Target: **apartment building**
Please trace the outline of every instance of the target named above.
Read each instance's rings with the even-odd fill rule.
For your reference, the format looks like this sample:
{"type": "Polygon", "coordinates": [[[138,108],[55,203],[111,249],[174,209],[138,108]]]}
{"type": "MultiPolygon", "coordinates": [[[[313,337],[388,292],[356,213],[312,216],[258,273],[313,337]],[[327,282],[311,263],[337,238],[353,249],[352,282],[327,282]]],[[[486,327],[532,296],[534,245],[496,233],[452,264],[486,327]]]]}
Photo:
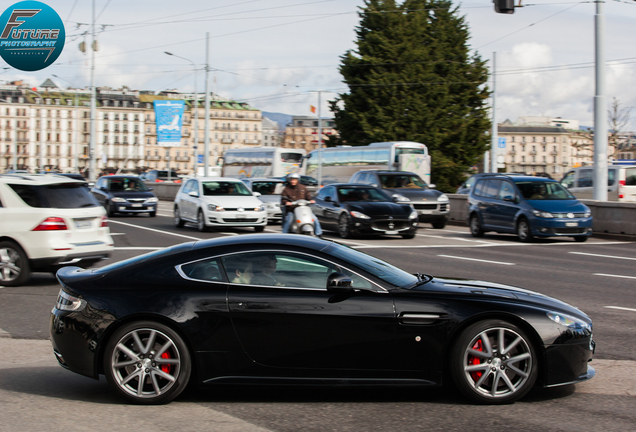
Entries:
{"type": "MultiPolygon", "coordinates": [[[[283,144],[282,146],[288,148],[303,148],[308,152],[318,148],[318,139],[319,121],[317,118],[308,116],[293,116],[291,123],[286,126],[283,144]]],[[[338,135],[334,120],[329,118],[321,118],[322,134],[323,143],[331,135],[338,135]]]]}

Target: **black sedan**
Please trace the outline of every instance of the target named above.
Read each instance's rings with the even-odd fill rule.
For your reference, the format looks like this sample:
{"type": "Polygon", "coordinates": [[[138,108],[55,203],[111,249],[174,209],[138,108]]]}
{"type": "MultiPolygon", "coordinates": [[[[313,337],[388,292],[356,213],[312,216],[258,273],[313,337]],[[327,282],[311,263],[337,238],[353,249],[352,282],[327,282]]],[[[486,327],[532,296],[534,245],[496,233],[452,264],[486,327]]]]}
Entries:
{"type": "Polygon", "coordinates": [[[410,239],[414,238],[418,223],[418,215],[409,204],[396,202],[380,189],[369,185],[359,184],[334,184],[322,188],[315,199],[316,203],[311,206],[315,215],[319,220],[323,229],[337,231],[342,238],[348,238],[358,234],[399,234],[404,238],[410,239]]]}
{"type": "Polygon", "coordinates": [[[104,206],[110,218],[116,213],[125,213],[130,214],[147,213],[152,217],[156,216],[156,212],[158,199],[148,186],[137,176],[130,176],[114,175],[100,177],[91,191],[100,204],[104,206]]]}
{"type": "Polygon", "coordinates": [[[65,267],[56,274],[62,286],[49,324],[54,352],[61,366],[95,379],[103,373],[115,392],[133,403],[148,404],[167,403],[181,393],[190,380],[200,386],[216,384],[379,384],[437,386],[452,380],[464,394],[477,403],[511,403],[524,395],[536,384],[546,387],[575,383],[592,378],[596,372],[588,364],[594,350],[591,319],[575,307],[535,292],[481,281],[440,279],[418,273],[414,275],[354,249],[316,238],[286,234],[257,234],[186,243],[93,270],[65,267]]]}

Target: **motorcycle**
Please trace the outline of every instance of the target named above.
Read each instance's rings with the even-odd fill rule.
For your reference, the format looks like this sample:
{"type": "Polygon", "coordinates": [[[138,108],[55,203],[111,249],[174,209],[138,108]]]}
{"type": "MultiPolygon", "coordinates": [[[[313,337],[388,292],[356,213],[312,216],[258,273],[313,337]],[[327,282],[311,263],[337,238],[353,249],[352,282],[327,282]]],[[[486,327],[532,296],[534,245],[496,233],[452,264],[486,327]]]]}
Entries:
{"type": "Polygon", "coordinates": [[[294,219],[290,229],[290,233],[315,236],[315,216],[309,206],[310,201],[304,200],[297,200],[290,203],[295,207],[293,211],[294,215],[294,219]]]}

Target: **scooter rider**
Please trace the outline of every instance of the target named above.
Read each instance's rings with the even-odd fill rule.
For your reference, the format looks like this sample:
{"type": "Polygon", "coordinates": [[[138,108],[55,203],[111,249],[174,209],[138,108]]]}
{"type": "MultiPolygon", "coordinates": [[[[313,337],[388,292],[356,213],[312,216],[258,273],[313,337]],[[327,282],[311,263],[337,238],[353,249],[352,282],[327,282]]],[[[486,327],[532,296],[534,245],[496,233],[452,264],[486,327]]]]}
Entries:
{"type": "MultiPolygon", "coordinates": [[[[281,206],[285,212],[283,228],[283,233],[289,233],[289,231],[293,222],[294,212],[294,207],[291,203],[298,200],[305,200],[310,201],[312,204],[316,202],[310,198],[311,197],[305,186],[299,183],[300,179],[300,175],[297,173],[292,173],[287,176],[287,184],[282,193],[281,198],[281,206]]],[[[318,219],[314,217],[315,234],[318,236],[322,236],[322,230],[318,219]]]]}

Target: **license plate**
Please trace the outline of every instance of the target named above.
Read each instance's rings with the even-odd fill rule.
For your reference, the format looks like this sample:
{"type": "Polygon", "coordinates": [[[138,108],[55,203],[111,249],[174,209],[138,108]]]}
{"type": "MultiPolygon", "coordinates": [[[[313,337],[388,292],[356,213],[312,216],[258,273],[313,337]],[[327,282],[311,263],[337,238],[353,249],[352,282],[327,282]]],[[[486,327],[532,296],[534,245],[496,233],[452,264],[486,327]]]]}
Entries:
{"type": "Polygon", "coordinates": [[[237,219],[245,219],[246,217],[246,215],[244,214],[238,214],[237,217],[237,219]]]}
{"type": "Polygon", "coordinates": [[[132,207],[137,208],[142,207],[142,204],[132,204],[132,207]]]}
{"type": "Polygon", "coordinates": [[[567,227],[576,227],[578,226],[578,222],[566,222],[565,225],[567,227]]]}
{"type": "Polygon", "coordinates": [[[398,234],[398,231],[385,231],[385,234],[391,235],[396,234],[398,234]]]}
{"type": "Polygon", "coordinates": [[[92,224],[92,222],[89,218],[88,220],[75,220],[75,222],[76,228],[80,229],[84,229],[91,228],[92,224]]]}
{"type": "Polygon", "coordinates": [[[120,206],[119,209],[121,211],[125,211],[126,209],[126,207],[124,206],[120,206]]]}

